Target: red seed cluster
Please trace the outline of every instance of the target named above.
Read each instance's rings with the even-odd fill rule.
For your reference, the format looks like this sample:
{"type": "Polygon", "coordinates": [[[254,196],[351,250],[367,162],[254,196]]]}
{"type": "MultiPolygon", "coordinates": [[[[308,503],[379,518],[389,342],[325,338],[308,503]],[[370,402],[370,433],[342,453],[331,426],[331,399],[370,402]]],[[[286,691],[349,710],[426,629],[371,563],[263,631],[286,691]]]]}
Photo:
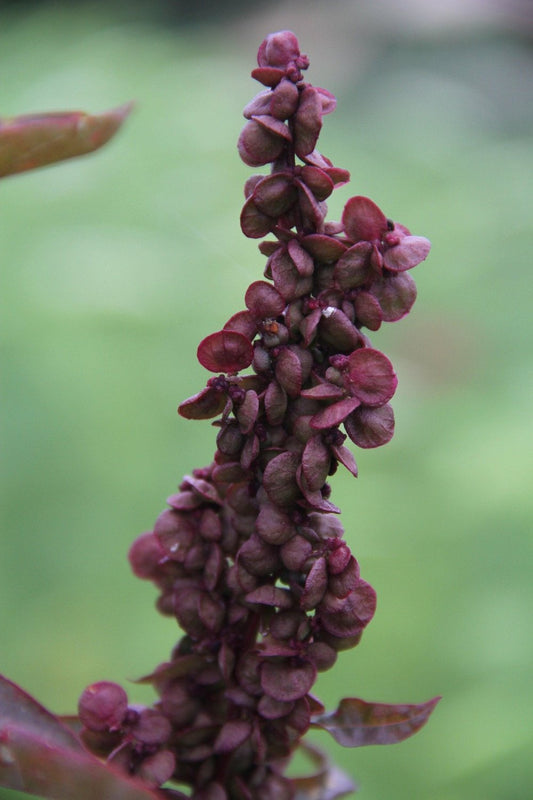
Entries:
{"type": "Polygon", "coordinates": [[[212,464],[185,477],[151,531],[138,538],[129,556],[135,574],[157,584],[159,611],[175,618],[184,633],[167,663],[161,664],[149,678],[160,696],[153,710],[126,711],[122,694],[106,689],[99,704],[91,694],[81,701],[88,738],[134,774],[150,774],[157,785],[170,777],[190,786],[196,800],[290,800],[295,790],[284,772],[287,760],[322,706],[310,693],[318,671],[331,668],[339,651],[357,644],[375,609],[375,592],[359,575],[359,566],[345,542],[328,481],[340,463],[356,477],[358,468],[345,438],[365,449],[385,444],[393,436],[394,418],[390,402],[398,382],[389,359],[373,347],[363,329],[376,331],[383,321],[396,321],[408,313],[416,297],[415,284],[406,271],[427,257],[430,242],[388,219],[370,199],[358,195],[347,200],[340,223],[326,222],[326,198],[350,176],[315,150],[324,115],[336,108],[333,95],[302,80],[308,64],[293,33],[285,31],[269,36],[260,47],[254,77],[266,86],[245,109],[246,123],[237,144],[243,161],[253,167],[271,165],[269,175],[256,175],[247,181],[240,226],[250,238],[271,237],[259,245],[267,259],[263,279],[251,283],[244,297],[245,308],[200,343],[197,356],[204,367],[217,374],[200,393],[182,403],[178,411],[187,419],[216,419],[216,450],[212,464]],[[158,716],[147,721],[160,732],[150,738],[139,734],[147,713],[158,716]]]}

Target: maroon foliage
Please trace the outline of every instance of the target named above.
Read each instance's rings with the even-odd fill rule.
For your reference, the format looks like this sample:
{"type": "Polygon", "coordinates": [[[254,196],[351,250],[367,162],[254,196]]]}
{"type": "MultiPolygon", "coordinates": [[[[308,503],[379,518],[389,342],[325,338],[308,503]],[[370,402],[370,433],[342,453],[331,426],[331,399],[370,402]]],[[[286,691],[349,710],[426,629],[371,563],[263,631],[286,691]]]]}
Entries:
{"type": "Polygon", "coordinates": [[[98,115],[89,115],[82,112],[61,112],[25,115],[9,119],[0,119],[0,178],[51,164],[63,160],[92,152],[107,143],[118,130],[132,109],[132,104],[128,104],[98,115]]]}
{"type": "MultiPolygon", "coordinates": [[[[103,754],[98,741],[103,742],[106,734],[101,732],[89,742],[81,740],[63,721],[51,714],[20,688],[0,675],[0,786],[60,800],[90,800],[115,797],[124,800],[157,800],[158,796],[150,787],[158,786],[172,774],[173,768],[165,773],[155,764],[157,775],[153,773],[150,780],[133,780],[111,763],[104,764],[87,749],[92,750],[98,756],[103,754]]],[[[108,753],[111,739],[108,734],[107,744],[108,753]]],[[[120,743],[120,738],[114,738],[114,744],[120,743]]]]}
{"type": "Polygon", "coordinates": [[[420,729],[426,722],[440,698],[436,697],[425,703],[414,705],[393,705],[378,703],[368,703],[355,698],[345,699],[340,702],[338,709],[334,712],[316,716],[313,721],[313,727],[326,729],[341,745],[352,747],[381,744],[391,744],[404,740],[420,729]]]}

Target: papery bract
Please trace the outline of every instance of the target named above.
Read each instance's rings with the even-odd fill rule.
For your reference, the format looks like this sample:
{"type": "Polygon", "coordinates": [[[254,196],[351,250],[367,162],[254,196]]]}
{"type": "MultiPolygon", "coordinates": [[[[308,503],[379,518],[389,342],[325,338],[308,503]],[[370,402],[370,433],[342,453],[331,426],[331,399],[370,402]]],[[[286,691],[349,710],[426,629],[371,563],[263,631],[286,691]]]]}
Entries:
{"type": "Polygon", "coordinates": [[[253,357],[253,349],[249,341],[240,333],[233,331],[220,331],[205,338],[198,347],[198,359],[203,366],[210,371],[231,373],[240,371],[250,365],[253,357]]]}
{"type": "Polygon", "coordinates": [[[364,241],[369,242],[379,241],[387,229],[387,219],[379,207],[371,200],[367,197],[359,196],[351,198],[346,204],[343,212],[342,221],[347,236],[354,242],[364,241]]]}
{"type": "Polygon", "coordinates": [[[429,240],[424,237],[414,236],[405,236],[398,244],[386,251],[384,258],[384,266],[391,270],[399,272],[413,268],[426,259],[431,247],[429,240]]]}
{"type": "Polygon", "coordinates": [[[397,386],[397,379],[390,360],[380,352],[371,348],[362,348],[353,352],[348,358],[347,381],[351,393],[364,404],[370,406],[377,406],[386,403],[393,395],[397,386]]]}
{"type": "Polygon", "coordinates": [[[374,448],[387,443],[392,438],[394,431],[394,413],[392,407],[388,404],[374,408],[361,406],[348,416],[344,422],[345,428],[351,440],[361,448],[374,448]]]}

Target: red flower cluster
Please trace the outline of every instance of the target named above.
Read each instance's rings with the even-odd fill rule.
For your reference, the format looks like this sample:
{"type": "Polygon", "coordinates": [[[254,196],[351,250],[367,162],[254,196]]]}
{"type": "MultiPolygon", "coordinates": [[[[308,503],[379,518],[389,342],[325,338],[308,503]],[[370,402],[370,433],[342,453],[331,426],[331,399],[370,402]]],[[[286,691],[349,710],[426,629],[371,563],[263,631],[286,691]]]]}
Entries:
{"type": "Polygon", "coordinates": [[[371,345],[363,329],[377,330],[383,321],[396,321],[408,313],[417,295],[414,283],[406,271],[427,257],[430,242],[388,219],[369,198],[357,196],[347,201],[340,223],[326,222],[326,198],[350,177],[315,149],[324,116],[336,107],[333,95],[302,80],[308,64],[293,33],[285,31],[269,36],[261,45],[253,76],[267,87],[244,109],[247,121],[237,144],[243,161],[254,167],[271,164],[271,174],[254,176],[247,182],[240,226],[247,237],[273,236],[259,245],[266,258],[265,279],[253,282],[245,294],[245,308],[200,343],[197,356],[206,369],[218,373],[199,394],[181,404],[180,414],[189,419],[219,418],[214,463],[186,477],[151,531],[138,538],[129,557],[136,576],[154,581],[160,591],[158,610],[175,618],[184,632],[170,659],[148,678],[159,694],[155,709],[129,710],[123,694],[104,684],[86,690],[79,705],[87,742],[158,786],[171,777],[192,787],[194,800],[290,800],[295,788],[283,774],[288,758],[323,707],[310,693],[318,671],[331,668],[339,651],[357,644],[375,609],[375,592],[359,575],[359,566],[346,544],[327,480],[341,463],[356,477],[356,461],[344,443],[347,436],[362,449],[385,444],[393,436],[394,418],[389,402],[398,383],[390,360],[371,345]],[[251,365],[252,374],[237,374],[251,365]]]}

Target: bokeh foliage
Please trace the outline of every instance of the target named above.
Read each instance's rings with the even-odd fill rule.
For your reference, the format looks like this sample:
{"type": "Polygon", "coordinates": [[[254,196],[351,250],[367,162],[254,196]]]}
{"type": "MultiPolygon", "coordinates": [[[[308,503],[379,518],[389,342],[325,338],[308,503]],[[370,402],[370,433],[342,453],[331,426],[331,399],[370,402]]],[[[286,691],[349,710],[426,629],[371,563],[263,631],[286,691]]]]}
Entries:
{"type": "MultiPolygon", "coordinates": [[[[2,266],[2,529],[0,535],[0,669],[57,712],[72,710],[83,687],[94,680],[136,678],[165,658],[177,635],[172,623],[153,612],[154,590],[130,576],[125,553],[136,534],[148,528],[184,473],[211,460],[214,434],[208,423],[179,421],[175,405],[203,386],[207,376],[195,360],[196,343],[241,307],[247,283],[261,276],[264,259],[240,233],[238,219],[246,170],[235,150],[243,106],[255,89],[248,75],[260,39],[270,31],[251,26],[160,29],[119,22],[97,5],[82,10],[46,9],[22,16],[4,14],[0,29],[1,115],[74,107],[97,111],[135,98],[139,106],[122,133],[104,152],[78,161],[1,182],[0,231],[2,266]]],[[[414,271],[420,295],[410,318],[371,337],[394,361],[401,381],[394,401],[398,433],[386,449],[360,454],[358,482],[339,472],[332,484],[351,546],[378,595],[378,611],[360,646],[322,678],[317,691],[331,706],[350,693],[370,700],[419,702],[439,692],[445,697],[422,734],[394,748],[335,751],[335,758],[362,783],[362,797],[404,800],[526,800],[531,782],[531,585],[531,340],[528,248],[533,238],[530,205],[531,143],[530,49],[506,35],[472,34],[424,42],[393,38],[350,73],[343,65],[333,25],[311,49],[290,12],[281,24],[294,28],[311,57],[310,81],[325,85],[318,65],[328,62],[328,88],[339,97],[338,112],[325,120],[322,151],[352,172],[352,184],[329,203],[335,215],[350,192],[371,195],[386,212],[433,241],[431,258],[414,271]]],[[[144,689],[132,686],[131,696],[142,702],[144,689]]]]}

